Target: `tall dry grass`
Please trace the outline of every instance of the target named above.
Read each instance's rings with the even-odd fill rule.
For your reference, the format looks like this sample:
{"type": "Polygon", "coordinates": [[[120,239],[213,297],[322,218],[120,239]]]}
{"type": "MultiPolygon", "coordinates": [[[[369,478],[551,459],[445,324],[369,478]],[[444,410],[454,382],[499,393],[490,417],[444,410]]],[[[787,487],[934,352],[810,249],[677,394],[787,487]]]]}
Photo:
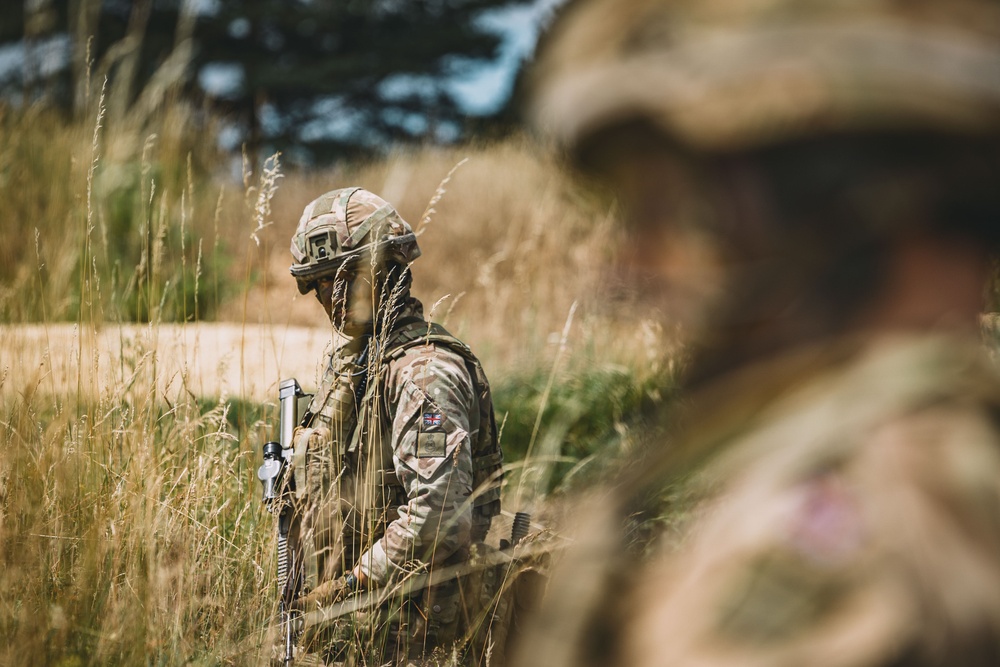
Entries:
{"type": "MultiPolygon", "coordinates": [[[[680,355],[675,331],[665,330],[658,314],[639,311],[630,300],[609,301],[606,285],[612,267],[618,230],[614,211],[606,201],[581,190],[546,151],[527,136],[518,136],[499,142],[397,151],[384,158],[313,173],[286,174],[273,200],[273,224],[263,251],[268,267],[251,289],[248,302],[255,305],[244,317],[273,327],[287,324],[325,326],[323,313],[311,295],[299,296],[290,277],[288,243],[306,203],[329,190],[358,184],[390,200],[418,232],[423,255],[412,264],[415,295],[423,301],[427,314],[470,344],[482,360],[495,388],[498,420],[505,425],[505,450],[511,460],[520,460],[536,441],[535,458],[554,462],[536,475],[536,484],[547,490],[598,466],[604,458],[627,457],[634,444],[633,426],[655,403],[668,399],[680,355]]],[[[231,304],[224,316],[240,318],[239,304],[231,304]]]]}
{"type": "Polygon", "coordinates": [[[234,230],[219,229],[222,216],[214,211],[217,202],[229,196],[237,207],[243,205],[241,188],[217,184],[204,177],[220,164],[207,129],[190,131],[192,110],[182,105],[170,105],[152,122],[139,128],[107,124],[104,93],[98,90],[88,122],[65,120],[60,114],[43,108],[13,109],[0,104],[0,199],[6,203],[0,259],[0,322],[82,321],[188,321],[211,316],[231,286],[224,271],[234,230]]]}
{"type": "Polygon", "coordinates": [[[274,574],[271,519],[260,510],[254,472],[267,409],[222,396],[195,395],[187,377],[162,379],[169,371],[158,346],[159,324],[168,319],[199,320],[198,281],[207,276],[203,238],[219,229],[214,209],[205,207],[194,181],[202,169],[191,152],[179,154],[184,141],[176,113],[164,113],[157,131],[143,137],[122,137],[106,126],[102,95],[88,129],[40,110],[0,111],[0,188],[11,213],[5,220],[0,305],[5,321],[39,321],[34,364],[8,349],[0,358],[0,573],[5,594],[0,597],[0,665],[252,664],[259,661],[273,609],[274,574]],[[86,340],[116,340],[96,333],[109,328],[119,331],[110,364],[109,351],[86,340]],[[125,336],[122,320],[146,321],[144,336],[125,336]],[[53,357],[61,353],[64,363],[58,382],[53,382],[53,357]],[[53,332],[71,326],[70,340],[53,332]]]}
{"type": "MultiPolygon", "coordinates": [[[[82,402],[66,396],[54,402],[28,393],[4,404],[0,427],[5,447],[0,462],[0,532],[3,544],[0,609],[0,664],[9,665],[244,664],[258,654],[274,603],[265,593],[274,583],[269,517],[261,514],[253,474],[256,462],[249,435],[230,423],[226,401],[209,408],[183,397],[159,397],[141,380],[102,388],[100,396],[82,402]]],[[[150,371],[148,359],[139,363],[139,374],[150,371]]]]}
{"type": "MultiPolygon", "coordinates": [[[[404,218],[420,231],[419,241],[423,254],[413,265],[414,292],[439,321],[468,342],[499,373],[547,365],[553,358],[572,303],[581,304],[570,337],[573,359],[643,365],[660,356],[659,343],[668,339],[654,313],[641,313],[607,302],[602,286],[612,262],[617,230],[613,210],[572,183],[548,154],[528,137],[518,136],[502,142],[396,152],[383,159],[312,173],[287,175],[273,201],[274,218],[267,276],[252,288],[251,298],[273,321],[309,325],[322,321],[322,314],[310,296],[298,298],[287,270],[292,260],[287,247],[304,205],[327,190],[356,185],[365,187],[393,203],[404,218]],[[454,169],[448,181],[439,192],[441,181],[454,169]]],[[[241,314],[230,306],[222,316],[237,319],[241,314]]]]}
{"type": "Polygon", "coordinates": [[[298,294],[288,274],[288,241],[304,205],[326,190],[357,184],[383,195],[419,230],[423,256],[414,264],[415,290],[430,315],[473,345],[493,382],[511,470],[507,508],[538,510],[558,480],[579,478],[596,456],[628,452],[636,413],[655,400],[671,369],[661,350],[665,337],[652,317],[610,307],[596,297],[615,240],[611,212],[587,200],[527,139],[394,153],[385,158],[315,173],[281,173],[277,165],[247,161],[240,183],[203,139],[186,135],[184,110],[169,108],[141,132],[106,123],[97,98],[87,124],[74,124],[41,110],[0,110],[0,192],[7,206],[0,260],[0,320],[10,326],[34,321],[35,353],[22,344],[15,359],[0,340],[0,599],[0,665],[264,664],[270,645],[269,629],[276,614],[273,518],[262,509],[255,472],[261,446],[276,427],[275,405],[245,391],[247,377],[274,374],[259,384],[274,387],[291,367],[307,367],[316,352],[290,348],[278,355],[275,342],[295,327],[329,332],[317,303],[298,294]],[[239,383],[216,383],[222,359],[172,364],[166,322],[196,330],[191,347],[213,335],[212,318],[244,332],[236,341],[239,383]],[[517,462],[530,447],[535,461],[517,462]]]}

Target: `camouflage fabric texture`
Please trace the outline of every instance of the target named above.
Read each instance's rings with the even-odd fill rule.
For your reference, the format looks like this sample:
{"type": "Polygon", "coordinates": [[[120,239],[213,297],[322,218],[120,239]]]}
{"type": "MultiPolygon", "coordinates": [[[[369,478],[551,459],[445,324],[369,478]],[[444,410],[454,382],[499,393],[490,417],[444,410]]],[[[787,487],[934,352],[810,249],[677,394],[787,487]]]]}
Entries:
{"type": "Polygon", "coordinates": [[[995,665],[1000,658],[1000,429],[1000,381],[976,344],[931,336],[874,340],[853,350],[802,350],[731,377],[695,399],[703,408],[692,416],[693,429],[675,448],[661,452],[623,492],[589,513],[577,548],[561,566],[541,633],[530,638],[519,665],[668,665],[864,667],[878,665],[995,665]],[[686,529],[663,535],[646,558],[637,558],[621,526],[638,513],[653,521],[658,501],[685,484],[686,529]]]}
{"type": "Polygon", "coordinates": [[[376,265],[391,260],[405,265],[419,257],[421,253],[411,226],[396,212],[394,207],[380,197],[360,187],[350,187],[326,192],[306,206],[291,241],[291,253],[295,262],[291,267],[291,273],[297,280],[300,292],[304,294],[310,292],[312,280],[322,275],[334,275],[343,263],[352,259],[366,259],[376,265]]]}
{"type": "MultiPolygon", "coordinates": [[[[1000,130],[1000,4],[990,0],[592,0],[570,3],[543,45],[531,83],[535,122],[585,167],[588,155],[620,161],[610,170],[627,208],[655,221],[631,220],[647,247],[671,220],[669,203],[650,195],[674,185],[647,168],[666,156],[694,171],[717,201],[708,201],[720,239],[745,241],[745,247],[725,246],[743,265],[726,267],[726,288],[756,273],[791,295],[772,311],[722,303],[704,338],[697,387],[676,435],[645,454],[634,472],[583,510],[576,541],[555,570],[547,605],[515,664],[553,667],[614,665],[861,667],[1000,664],[1000,383],[972,333],[957,327],[944,336],[930,323],[799,332],[792,304],[892,306],[874,299],[903,241],[919,243],[935,261],[946,251],[944,226],[996,202],[985,197],[946,215],[929,207],[910,218],[850,236],[850,218],[820,226],[818,211],[846,192],[833,186],[803,204],[803,217],[779,220],[778,199],[762,185],[763,164],[783,150],[788,171],[822,169],[838,140],[882,151],[886,138],[935,142],[991,159],[1000,130]],[[866,256],[883,275],[859,273],[852,293],[797,279],[792,260],[809,269],[860,261],[866,256]],[[733,331],[755,338],[743,356],[727,354],[716,342],[742,343],[733,331]],[[806,228],[815,247],[792,247],[791,238],[806,228]],[[609,141],[643,139],[606,151],[609,141]]],[[[955,232],[968,247],[984,248],[998,223],[994,215],[978,229],[955,232]]],[[[880,207],[895,193],[883,182],[874,182],[864,206],[880,207]]]]}
{"type": "MultiPolygon", "coordinates": [[[[493,415],[489,387],[473,380],[471,352],[456,353],[457,339],[445,345],[440,337],[402,341],[401,331],[438,332],[422,319],[420,302],[411,298],[400,316],[401,325],[361,351],[353,340],[329,353],[324,379],[310,406],[307,421],[297,432],[296,455],[301,457],[303,516],[298,540],[306,590],[311,590],[360,566],[368,578],[368,588],[390,590],[410,577],[467,562],[472,543],[483,540],[498,506],[501,459],[499,449],[485,454],[474,450],[483,427],[481,401],[493,415]],[[475,468],[489,471],[489,482],[476,485],[475,468]],[[481,500],[496,497],[496,506],[481,500]]],[[[414,592],[389,597],[378,617],[368,614],[364,638],[354,630],[350,640],[358,651],[367,645],[395,656],[414,657],[456,639],[460,617],[459,583],[453,580],[414,592]]],[[[343,626],[333,636],[343,635],[343,626]]]]}
{"type": "Polygon", "coordinates": [[[431,345],[409,349],[404,356],[374,370],[376,390],[365,400],[358,400],[352,374],[370,372],[348,348],[331,352],[326,376],[309,409],[315,415],[308,425],[331,439],[317,447],[310,447],[306,467],[310,499],[335,499],[338,509],[321,514],[342,517],[344,537],[351,546],[334,560],[322,580],[360,564],[375,585],[384,584],[413,559],[432,564],[448,558],[471,540],[471,503],[467,502],[472,492],[472,437],[478,433],[478,400],[463,359],[445,348],[431,345]],[[384,404],[387,410],[384,416],[370,407],[384,404]]]}
{"type": "Polygon", "coordinates": [[[739,436],[720,443],[719,455],[697,478],[704,513],[677,558],[653,560],[641,577],[660,585],[637,593],[628,607],[637,611],[627,624],[623,664],[730,665],[805,664],[842,667],[866,665],[990,665],[1000,661],[1000,509],[1000,432],[995,417],[1000,406],[1000,383],[976,350],[954,341],[929,337],[875,342],[852,363],[807,378],[792,393],[769,402],[752,422],[738,426],[739,436]],[[671,628],[672,641],[665,646],[651,640],[653,628],[671,628]]]}
{"type": "Polygon", "coordinates": [[[1000,5],[988,0],[691,0],[598,0],[572,3],[545,41],[531,79],[533,116],[537,125],[571,149],[600,129],[638,118],[648,119],[677,141],[699,150],[735,150],[823,132],[932,127],[970,133],[1000,126],[1000,5]]]}

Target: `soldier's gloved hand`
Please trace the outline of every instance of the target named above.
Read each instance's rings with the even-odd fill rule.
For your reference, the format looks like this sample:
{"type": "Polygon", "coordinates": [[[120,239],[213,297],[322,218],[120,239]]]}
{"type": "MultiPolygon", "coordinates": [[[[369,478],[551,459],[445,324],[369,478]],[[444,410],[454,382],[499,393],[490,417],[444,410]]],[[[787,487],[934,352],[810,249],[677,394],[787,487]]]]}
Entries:
{"type": "Polygon", "coordinates": [[[337,579],[325,582],[306,595],[299,598],[292,604],[293,608],[307,613],[341,601],[359,589],[358,581],[353,573],[349,573],[337,579]]]}

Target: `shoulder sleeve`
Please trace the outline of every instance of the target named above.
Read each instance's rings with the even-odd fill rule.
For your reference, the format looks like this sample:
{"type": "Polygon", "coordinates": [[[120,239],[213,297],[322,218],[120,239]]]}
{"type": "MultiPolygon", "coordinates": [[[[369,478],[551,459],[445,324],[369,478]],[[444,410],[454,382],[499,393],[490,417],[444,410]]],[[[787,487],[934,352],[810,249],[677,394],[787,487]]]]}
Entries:
{"type": "Polygon", "coordinates": [[[424,480],[433,477],[444,461],[453,456],[464,443],[468,445],[474,417],[478,419],[478,406],[471,379],[462,359],[445,349],[431,345],[421,347],[400,360],[400,366],[392,372],[397,379],[398,399],[393,411],[392,444],[394,455],[402,465],[424,480]]]}
{"type": "Polygon", "coordinates": [[[824,447],[811,450],[789,442],[726,481],[723,495],[695,521],[695,529],[678,552],[661,554],[642,576],[647,584],[632,597],[633,621],[626,630],[627,663],[641,666],[658,660],[671,665],[762,665],[767,664],[858,665],[893,664],[900,654],[928,657],[943,649],[946,656],[964,656],[977,632],[1000,633],[1000,517],[1000,441],[995,425],[982,410],[954,404],[922,409],[878,424],[843,443],[832,432],[824,447]],[[668,628],[675,641],[655,642],[668,628]],[[991,628],[977,626],[990,618],[991,628]],[[783,465],[795,457],[795,466],[783,465]]]}
{"type": "Polygon", "coordinates": [[[468,372],[463,361],[451,352],[431,345],[418,348],[404,356],[391,371],[393,389],[389,393],[394,469],[407,496],[407,504],[399,508],[399,517],[387,526],[385,535],[361,560],[362,567],[373,581],[382,583],[412,559],[428,564],[439,563],[469,543],[471,537],[472,493],[471,415],[478,415],[478,407],[468,372]]]}

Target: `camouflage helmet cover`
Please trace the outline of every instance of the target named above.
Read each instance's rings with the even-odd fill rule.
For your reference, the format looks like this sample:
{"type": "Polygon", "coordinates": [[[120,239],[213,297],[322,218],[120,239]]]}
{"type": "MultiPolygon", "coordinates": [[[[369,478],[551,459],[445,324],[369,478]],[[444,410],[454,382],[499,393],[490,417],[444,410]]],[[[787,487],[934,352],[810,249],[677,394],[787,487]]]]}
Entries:
{"type": "Polygon", "coordinates": [[[531,80],[532,114],[539,126],[570,149],[606,127],[640,118],[650,121],[675,140],[699,150],[718,151],[737,150],[824,132],[930,128],[971,133],[1000,132],[1000,4],[994,0],[595,0],[572,3],[545,39],[531,80]]]}
{"type": "Polygon", "coordinates": [[[306,205],[291,243],[291,252],[295,262],[289,270],[296,279],[301,293],[311,290],[312,282],[321,276],[333,274],[346,262],[355,258],[374,256],[376,261],[395,261],[405,265],[421,255],[412,227],[401,218],[392,205],[371,192],[359,187],[351,187],[328,192],[306,205]]]}

